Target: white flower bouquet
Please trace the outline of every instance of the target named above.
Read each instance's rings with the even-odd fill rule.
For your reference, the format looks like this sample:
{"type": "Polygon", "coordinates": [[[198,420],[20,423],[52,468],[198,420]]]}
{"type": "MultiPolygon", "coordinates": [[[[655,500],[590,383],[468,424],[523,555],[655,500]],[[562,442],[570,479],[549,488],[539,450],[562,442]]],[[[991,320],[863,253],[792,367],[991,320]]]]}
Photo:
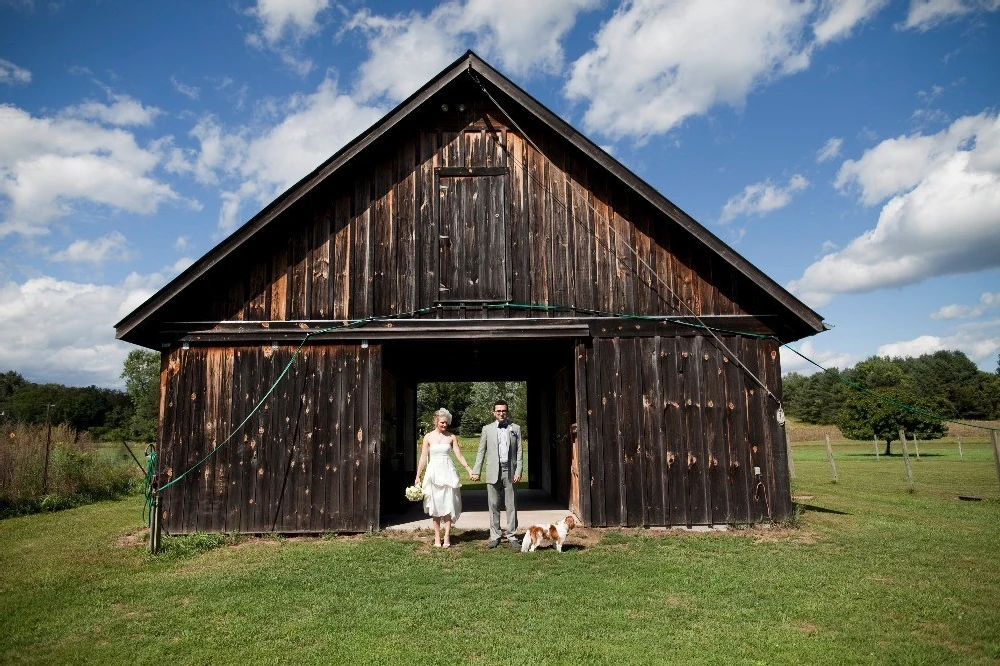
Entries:
{"type": "Polygon", "coordinates": [[[405,493],[406,498],[410,501],[413,502],[421,501],[424,496],[422,489],[418,486],[414,485],[406,488],[405,493]]]}

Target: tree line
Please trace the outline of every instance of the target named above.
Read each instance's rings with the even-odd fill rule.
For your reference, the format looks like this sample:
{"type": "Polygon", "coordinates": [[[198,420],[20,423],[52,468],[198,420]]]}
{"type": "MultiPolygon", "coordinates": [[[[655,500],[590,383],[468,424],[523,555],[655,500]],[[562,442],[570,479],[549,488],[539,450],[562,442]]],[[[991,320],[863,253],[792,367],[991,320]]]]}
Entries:
{"type": "Polygon", "coordinates": [[[126,390],[103,388],[95,386],[75,387],[52,383],[36,383],[26,380],[19,372],[9,371],[0,374],[0,422],[17,423],[27,425],[66,424],[78,433],[88,431],[94,439],[108,441],[112,440],[155,441],[157,429],[160,353],[143,350],[132,350],[125,360],[121,376],[125,380],[126,390]]]}
{"type": "Polygon", "coordinates": [[[1000,419],[1000,358],[996,373],[983,372],[961,351],[940,351],[915,357],[895,358],[873,356],[844,371],[833,368],[807,377],[794,372],[783,377],[783,405],[787,414],[807,423],[837,425],[846,437],[853,439],[876,439],[886,442],[886,454],[900,430],[926,438],[941,437],[945,431],[944,423],[930,415],[959,420],[1000,419]]]}
{"type": "Polygon", "coordinates": [[[479,436],[483,426],[494,421],[493,406],[495,401],[501,399],[507,401],[511,420],[521,425],[523,435],[527,438],[527,395],[525,382],[505,381],[488,382],[440,382],[419,384],[417,394],[417,411],[422,430],[427,431],[433,428],[433,413],[442,406],[454,415],[450,430],[464,437],[479,436]]]}

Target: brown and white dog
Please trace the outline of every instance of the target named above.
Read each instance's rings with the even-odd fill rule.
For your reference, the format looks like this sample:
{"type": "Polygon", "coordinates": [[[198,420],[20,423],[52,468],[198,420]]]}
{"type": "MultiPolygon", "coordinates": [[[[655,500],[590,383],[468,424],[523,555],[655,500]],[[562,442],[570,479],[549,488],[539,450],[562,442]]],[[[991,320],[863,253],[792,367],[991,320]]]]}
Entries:
{"type": "Polygon", "coordinates": [[[555,524],[545,525],[535,525],[528,528],[522,540],[521,552],[533,552],[546,539],[551,540],[555,545],[556,550],[560,552],[568,533],[576,524],[575,516],[569,515],[555,524]]]}

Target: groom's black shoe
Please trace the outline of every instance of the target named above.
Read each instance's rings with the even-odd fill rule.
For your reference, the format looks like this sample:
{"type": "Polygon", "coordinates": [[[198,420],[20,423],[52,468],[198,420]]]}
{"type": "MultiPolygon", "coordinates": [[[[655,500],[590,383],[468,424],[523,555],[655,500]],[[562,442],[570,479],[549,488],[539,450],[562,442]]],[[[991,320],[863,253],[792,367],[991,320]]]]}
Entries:
{"type": "Polygon", "coordinates": [[[493,539],[488,542],[487,546],[489,549],[493,549],[497,547],[500,543],[500,539],[493,539]]]}
{"type": "Polygon", "coordinates": [[[516,538],[510,538],[509,541],[510,548],[514,550],[520,550],[521,546],[521,542],[516,538]]]}

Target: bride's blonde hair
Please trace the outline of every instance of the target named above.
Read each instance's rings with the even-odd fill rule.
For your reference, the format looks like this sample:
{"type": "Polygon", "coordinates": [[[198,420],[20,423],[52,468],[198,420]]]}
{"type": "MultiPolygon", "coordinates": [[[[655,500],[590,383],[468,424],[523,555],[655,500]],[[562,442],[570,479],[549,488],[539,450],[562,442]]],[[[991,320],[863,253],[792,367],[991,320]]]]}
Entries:
{"type": "Polygon", "coordinates": [[[446,420],[447,425],[451,426],[452,420],[452,415],[446,408],[441,408],[434,412],[435,422],[436,423],[438,419],[443,418],[446,420]]]}

